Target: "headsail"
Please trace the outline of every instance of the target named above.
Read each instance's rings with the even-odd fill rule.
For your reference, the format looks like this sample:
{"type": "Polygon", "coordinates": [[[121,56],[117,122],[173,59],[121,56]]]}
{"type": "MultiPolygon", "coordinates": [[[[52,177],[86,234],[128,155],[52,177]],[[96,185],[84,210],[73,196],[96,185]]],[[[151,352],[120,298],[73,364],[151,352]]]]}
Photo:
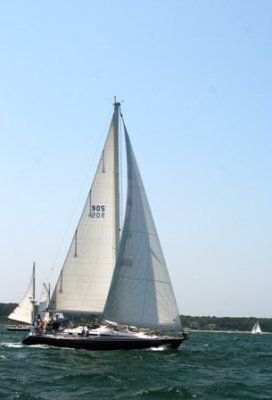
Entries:
{"type": "Polygon", "coordinates": [[[127,155],[128,188],[125,220],[115,269],[109,294],[104,311],[104,317],[109,320],[128,325],[132,325],[145,328],[180,330],[181,324],[177,305],[159,240],[142,181],[126,128],[125,132],[127,155]]]}
{"type": "Polygon", "coordinates": [[[42,320],[45,321],[49,320],[49,313],[47,310],[49,304],[50,296],[50,291],[48,286],[44,283],[43,283],[41,295],[39,303],[38,310],[37,314],[40,314],[42,320]]]}
{"type": "Polygon", "coordinates": [[[76,312],[102,313],[108,292],[116,259],[117,237],[119,226],[116,227],[115,207],[120,207],[117,203],[118,179],[118,172],[116,168],[118,154],[113,150],[118,148],[117,137],[117,125],[118,119],[116,111],[113,116],[108,134],[92,186],[90,191],[81,217],[73,238],[72,242],[50,302],[49,309],[54,310],[76,312]]]}
{"type": "Polygon", "coordinates": [[[24,296],[17,307],[14,310],[8,317],[9,319],[28,324],[31,324],[33,321],[34,315],[33,307],[34,309],[35,295],[35,263],[34,263],[31,277],[29,285],[27,290],[24,296]]]}

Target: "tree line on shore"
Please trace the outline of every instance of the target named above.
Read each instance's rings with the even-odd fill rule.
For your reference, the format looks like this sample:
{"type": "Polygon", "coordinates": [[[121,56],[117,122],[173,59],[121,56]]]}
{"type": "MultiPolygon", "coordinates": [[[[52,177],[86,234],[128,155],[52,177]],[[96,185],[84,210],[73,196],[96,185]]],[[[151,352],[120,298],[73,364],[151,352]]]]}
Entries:
{"type": "Polygon", "coordinates": [[[241,317],[226,317],[204,316],[194,316],[182,315],[181,318],[184,329],[201,330],[212,330],[235,331],[250,331],[257,320],[258,320],[261,327],[262,331],[267,332],[272,332],[272,318],[241,317]]]}
{"type": "MultiPolygon", "coordinates": [[[[181,315],[181,319],[184,330],[209,330],[238,331],[250,331],[257,320],[259,321],[262,331],[267,332],[272,332],[272,318],[241,317],[227,317],[205,316],[195,316],[181,315]]],[[[18,305],[15,303],[0,303],[0,324],[7,324],[8,321],[7,317],[14,309],[18,305]]],[[[82,319],[79,315],[71,316],[78,323],[82,319]]]]}

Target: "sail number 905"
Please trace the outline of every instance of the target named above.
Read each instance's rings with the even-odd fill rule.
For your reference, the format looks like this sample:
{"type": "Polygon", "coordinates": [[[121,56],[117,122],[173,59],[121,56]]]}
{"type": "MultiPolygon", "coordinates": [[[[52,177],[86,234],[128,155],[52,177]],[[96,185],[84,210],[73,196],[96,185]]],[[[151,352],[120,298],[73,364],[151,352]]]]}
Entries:
{"type": "Polygon", "coordinates": [[[105,216],[105,205],[92,205],[91,208],[90,217],[93,218],[104,218],[105,216]]]}

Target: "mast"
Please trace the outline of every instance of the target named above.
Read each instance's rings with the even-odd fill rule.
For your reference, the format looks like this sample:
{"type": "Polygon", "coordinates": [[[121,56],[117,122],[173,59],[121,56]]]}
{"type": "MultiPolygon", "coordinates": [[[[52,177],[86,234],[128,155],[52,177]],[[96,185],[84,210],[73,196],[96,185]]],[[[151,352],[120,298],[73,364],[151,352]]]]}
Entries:
{"type": "Polygon", "coordinates": [[[33,264],[33,289],[32,298],[35,299],[35,261],[33,264]]]}
{"type": "Polygon", "coordinates": [[[33,264],[33,273],[32,275],[33,279],[32,294],[32,298],[31,296],[30,300],[32,304],[32,310],[31,315],[32,313],[31,318],[33,323],[34,322],[35,316],[35,306],[36,302],[35,295],[35,261],[33,264]]]}
{"type": "Polygon", "coordinates": [[[114,113],[113,117],[114,123],[114,176],[115,198],[115,248],[116,260],[119,246],[120,228],[120,200],[119,177],[119,172],[120,174],[119,167],[119,113],[120,103],[116,101],[116,97],[114,97],[114,113]]]}

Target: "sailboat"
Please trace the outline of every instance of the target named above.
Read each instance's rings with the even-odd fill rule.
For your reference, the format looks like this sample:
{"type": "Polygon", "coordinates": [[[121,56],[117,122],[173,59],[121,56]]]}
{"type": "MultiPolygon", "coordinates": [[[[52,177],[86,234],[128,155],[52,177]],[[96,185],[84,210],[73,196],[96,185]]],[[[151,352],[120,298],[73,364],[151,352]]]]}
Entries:
{"type": "Polygon", "coordinates": [[[257,321],[254,325],[251,331],[251,334],[261,334],[262,332],[259,322],[257,321]]]}
{"type": "Polygon", "coordinates": [[[30,281],[26,292],[22,299],[16,308],[8,315],[8,319],[13,320],[19,322],[19,324],[7,325],[6,329],[10,331],[29,331],[31,325],[34,319],[34,315],[35,295],[35,262],[34,262],[30,281]]]}
{"type": "Polygon", "coordinates": [[[115,100],[113,114],[108,133],[94,179],[66,258],[49,303],[50,313],[70,313],[89,314],[91,322],[87,325],[73,327],[63,318],[55,320],[41,332],[33,329],[23,340],[23,344],[28,345],[44,344],[59,347],[93,350],[142,349],[157,347],[178,348],[187,335],[183,332],[176,300],[156,229],[129,137],[120,108],[120,103],[115,100]],[[127,167],[127,195],[125,216],[121,229],[119,133],[121,126],[125,136],[127,167]]]}
{"type": "Polygon", "coordinates": [[[48,308],[50,297],[50,287],[45,283],[43,283],[42,288],[41,294],[38,307],[37,314],[38,315],[40,315],[41,320],[46,322],[47,321],[48,321],[50,317],[49,313],[48,308]]]}

